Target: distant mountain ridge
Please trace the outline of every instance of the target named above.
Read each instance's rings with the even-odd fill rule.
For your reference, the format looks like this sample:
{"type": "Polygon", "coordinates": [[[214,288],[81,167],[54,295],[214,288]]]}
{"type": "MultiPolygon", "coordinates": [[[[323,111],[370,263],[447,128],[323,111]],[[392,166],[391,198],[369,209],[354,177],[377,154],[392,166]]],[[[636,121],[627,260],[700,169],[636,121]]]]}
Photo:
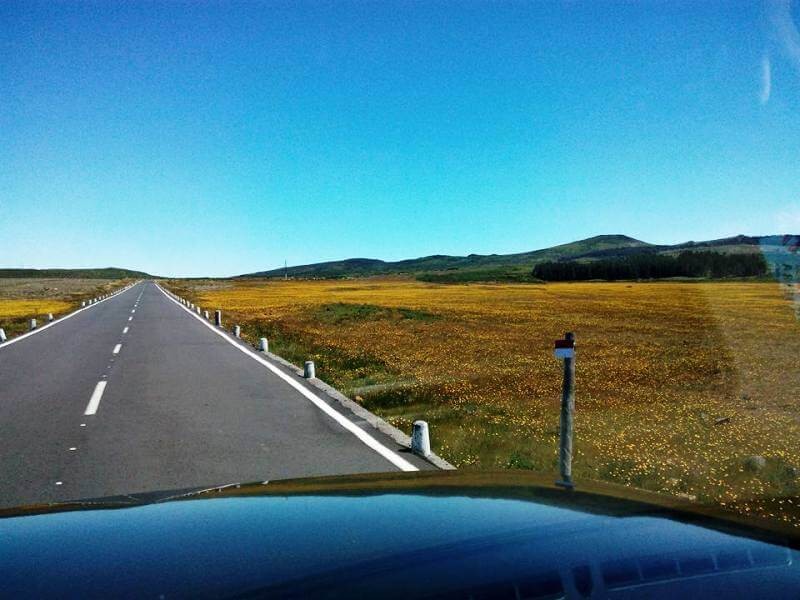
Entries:
{"type": "Polygon", "coordinates": [[[660,245],[652,244],[621,234],[597,236],[569,243],[523,253],[457,256],[435,255],[397,261],[385,261],[367,258],[355,258],[282,268],[241,275],[239,277],[276,278],[286,276],[296,278],[334,278],[400,274],[414,275],[421,279],[432,281],[486,281],[490,280],[507,281],[530,279],[530,270],[537,264],[550,261],[588,261],[628,256],[636,254],[674,254],[687,250],[700,250],[727,253],[752,253],[762,249],[780,246],[787,237],[798,240],[798,236],[752,236],[740,235],[727,238],[696,242],[692,241],[673,245],[660,245]]]}
{"type": "Polygon", "coordinates": [[[112,267],[105,268],[85,269],[38,269],[10,268],[0,269],[0,278],[59,278],[106,279],[145,278],[152,278],[152,276],[144,272],[112,267]]]}

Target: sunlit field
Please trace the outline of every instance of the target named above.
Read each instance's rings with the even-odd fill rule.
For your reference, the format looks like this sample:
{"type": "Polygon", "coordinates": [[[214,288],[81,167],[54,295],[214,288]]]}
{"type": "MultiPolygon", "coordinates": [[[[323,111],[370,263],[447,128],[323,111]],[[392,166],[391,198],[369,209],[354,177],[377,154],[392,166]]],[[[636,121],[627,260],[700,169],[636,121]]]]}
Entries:
{"type": "Polygon", "coordinates": [[[577,398],[574,477],[608,480],[703,501],[719,501],[793,520],[788,502],[762,499],[796,493],[800,484],[800,339],[795,290],[772,283],[567,283],[540,285],[438,285],[406,280],[368,280],[304,281],[171,282],[173,289],[188,292],[204,308],[224,310],[226,325],[240,324],[251,342],[264,335],[270,339],[271,350],[298,364],[305,359],[315,359],[318,375],[407,433],[413,420],[421,418],[430,422],[435,450],[459,468],[486,469],[520,468],[556,472],[561,363],[552,355],[552,341],[573,330],[577,340],[577,398]]]}
{"type": "Polygon", "coordinates": [[[10,338],[29,329],[30,318],[36,318],[39,325],[46,324],[47,313],[52,313],[56,318],[74,310],[80,305],[80,301],[112,290],[122,285],[119,281],[91,279],[11,278],[0,278],[0,326],[10,338]]]}

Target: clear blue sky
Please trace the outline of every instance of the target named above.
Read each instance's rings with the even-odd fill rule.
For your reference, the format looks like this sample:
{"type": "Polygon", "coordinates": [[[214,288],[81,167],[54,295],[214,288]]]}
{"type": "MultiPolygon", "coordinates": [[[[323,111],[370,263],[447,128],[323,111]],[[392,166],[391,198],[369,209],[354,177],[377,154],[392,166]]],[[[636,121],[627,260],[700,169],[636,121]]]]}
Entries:
{"type": "Polygon", "coordinates": [[[432,254],[504,253],[525,251],[604,233],[624,233],[650,242],[669,243],[734,235],[800,232],[800,4],[747,2],[635,3],[446,2],[128,3],[35,3],[28,1],[0,3],[0,266],[51,267],[122,266],[167,275],[230,275],[280,266],[352,257],[396,259],[432,254]]]}

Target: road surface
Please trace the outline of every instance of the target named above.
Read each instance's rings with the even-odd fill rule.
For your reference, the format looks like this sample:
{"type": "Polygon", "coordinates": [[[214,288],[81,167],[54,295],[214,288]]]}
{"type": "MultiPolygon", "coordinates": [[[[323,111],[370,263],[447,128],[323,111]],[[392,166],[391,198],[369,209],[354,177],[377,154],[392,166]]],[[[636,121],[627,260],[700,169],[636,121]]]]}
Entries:
{"type": "Polygon", "coordinates": [[[429,469],[431,465],[412,454],[283,367],[258,355],[185,309],[152,282],[142,282],[129,289],[78,312],[33,335],[0,346],[0,507],[153,491],[214,486],[228,483],[337,474],[429,469]]]}

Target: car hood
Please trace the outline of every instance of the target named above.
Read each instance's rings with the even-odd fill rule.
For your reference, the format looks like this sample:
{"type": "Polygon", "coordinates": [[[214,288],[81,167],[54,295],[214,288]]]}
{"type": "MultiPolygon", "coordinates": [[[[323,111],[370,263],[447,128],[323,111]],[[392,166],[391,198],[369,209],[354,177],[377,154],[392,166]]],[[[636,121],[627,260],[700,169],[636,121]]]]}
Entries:
{"type": "Polygon", "coordinates": [[[747,590],[748,577],[763,592],[764,569],[779,569],[793,584],[800,585],[794,562],[795,536],[768,523],[739,517],[715,506],[694,506],[679,500],[608,484],[586,483],[568,491],[535,474],[505,471],[500,473],[429,473],[353,476],[232,485],[200,490],[127,496],[62,504],[32,506],[0,511],[0,579],[4,595],[19,597],[381,597],[477,596],[484,591],[531,597],[578,594],[581,586],[618,595],[647,588],[650,594],[679,585],[725,583],[735,574],[736,590],[747,590]]]}

